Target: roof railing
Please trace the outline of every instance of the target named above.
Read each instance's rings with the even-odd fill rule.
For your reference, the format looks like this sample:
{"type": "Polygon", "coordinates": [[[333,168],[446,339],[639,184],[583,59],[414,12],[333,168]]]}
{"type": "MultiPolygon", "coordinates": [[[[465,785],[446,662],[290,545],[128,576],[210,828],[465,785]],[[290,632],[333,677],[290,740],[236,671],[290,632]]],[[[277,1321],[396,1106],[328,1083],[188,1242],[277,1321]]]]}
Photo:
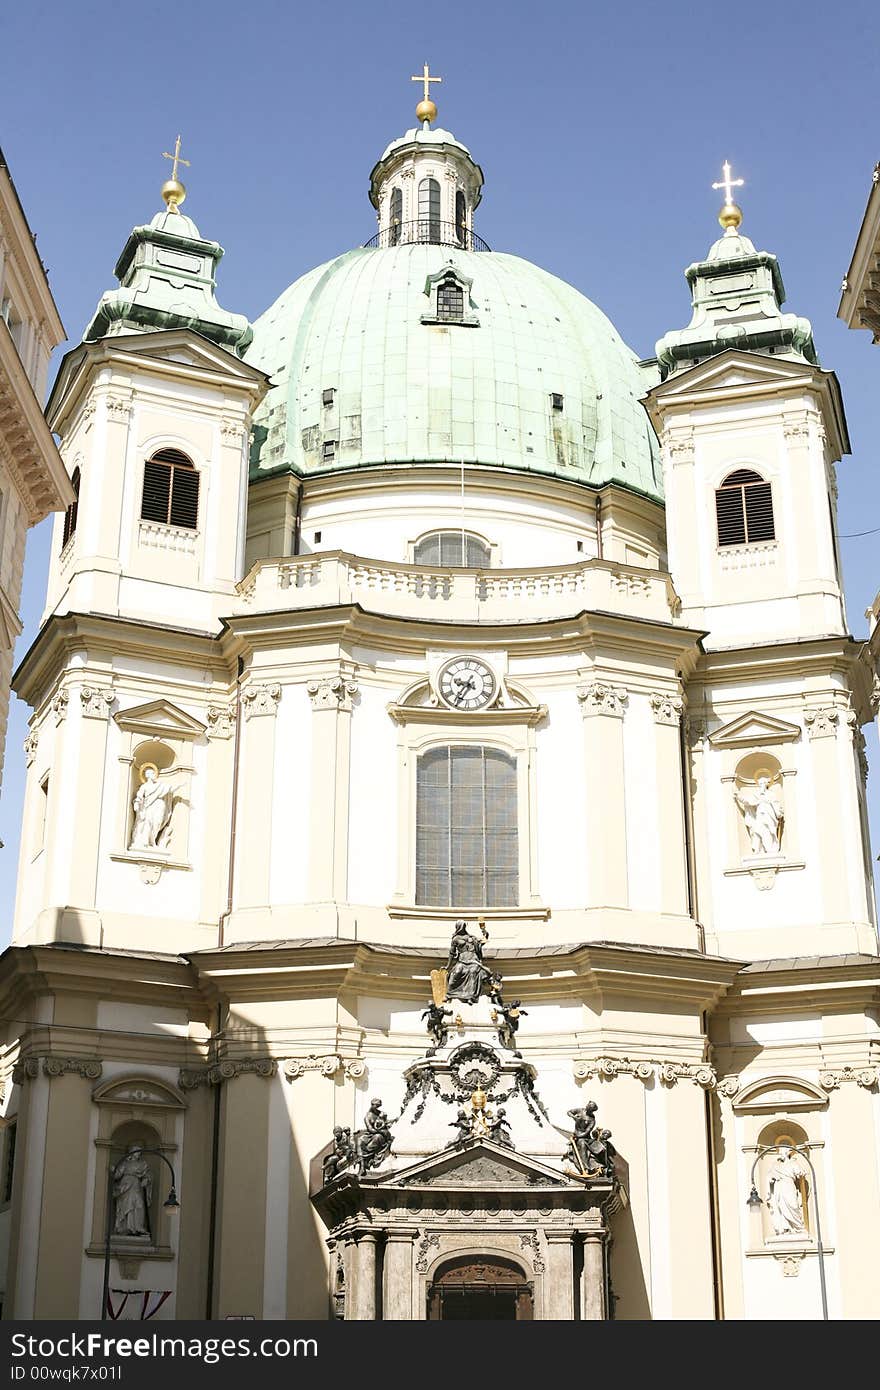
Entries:
{"type": "Polygon", "coordinates": [[[485,241],[469,228],[431,218],[424,218],[416,221],[392,222],[364,244],[365,249],[387,249],[409,244],[431,244],[454,247],[467,251],[488,252],[492,249],[485,241]]]}

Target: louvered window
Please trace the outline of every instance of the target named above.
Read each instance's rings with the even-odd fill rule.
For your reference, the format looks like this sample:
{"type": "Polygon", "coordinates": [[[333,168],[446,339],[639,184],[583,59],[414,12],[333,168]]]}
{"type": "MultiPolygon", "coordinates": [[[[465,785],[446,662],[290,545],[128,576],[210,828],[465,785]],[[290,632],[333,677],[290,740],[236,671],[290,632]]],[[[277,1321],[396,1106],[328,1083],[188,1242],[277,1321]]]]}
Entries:
{"type": "Polygon", "coordinates": [[[141,511],[141,518],[188,529],[196,529],[198,521],[199,476],[190,459],[178,449],[168,448],[159,451],[145,464],[141,511]]]}
{"type": "Polygon", "coordinates": [[[62,539],[62,549],[65,547],[76,531],[78,512],[78,506],[81,478],[80,468],[76,467],[71,477],[71,484],[76,498],[66,509],[63,526],[62,539]]]}
{"type": "Polygon", "coordinates": [[[462,319],[464,311],[464,296],[462,288],[453,282],[446,282],[439,287],[437,297],[437,316],[439,320],[458,321],[462,319]]]}
{"type": "Polygon", "coordinates": [[[750,469],[740,469],[727,476],[715,494],[718,542],[719,546],[741,545],[775,540],[775,533],[771,485],[750,469]]]}
{"type": "Polygon", "coordinates": [[[477,536],[459,531],[438,531],[424,537],[414,546],[414,564],[446,568],[457,567],[484,569],[490,566],[490,547],[477,536]]]}
{"type": "Polygon", "coordinates": [[[464,910],[482,907],[510,907],[518,904],[517,776],[515,759],[498,750],[479,746],[447,746],[430,750],[419,758],[417,775],[416,854],[416,903],[464,910]]]}
{"type": "Polygon", "coordinates": [[[441,231],[440,218],[440,184],[435,178],[425,178],[419,183],[418,196],[419,240],[439,244],[441,231]]]}

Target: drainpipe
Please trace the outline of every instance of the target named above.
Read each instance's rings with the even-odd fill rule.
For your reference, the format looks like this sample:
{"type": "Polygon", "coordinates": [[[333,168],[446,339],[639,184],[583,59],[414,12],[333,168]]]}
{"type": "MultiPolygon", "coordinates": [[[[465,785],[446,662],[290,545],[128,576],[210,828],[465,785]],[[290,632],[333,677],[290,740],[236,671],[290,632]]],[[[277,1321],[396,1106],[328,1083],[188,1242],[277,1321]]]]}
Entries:
{"type": "Polygon", "coordinates": [[[302,510],[304,486],[304,480],[300,478],[298,486],[292,543],[292,556],[299,556],[301,549],[302,510]]]}
{"type": "Polygon", "coordinates": [[[602,529],[601,514],[601,498],[597,492],[595,503],[595,513],[597,541],[597,558],[603,559],[602,529]]]}

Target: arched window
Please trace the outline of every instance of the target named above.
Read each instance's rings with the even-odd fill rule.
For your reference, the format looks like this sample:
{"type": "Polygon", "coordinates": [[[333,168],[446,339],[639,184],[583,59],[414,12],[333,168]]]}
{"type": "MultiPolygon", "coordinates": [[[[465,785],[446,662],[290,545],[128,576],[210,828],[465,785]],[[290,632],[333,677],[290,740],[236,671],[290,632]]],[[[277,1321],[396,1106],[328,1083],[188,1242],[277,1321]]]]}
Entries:
{"type": "Polygon", "coordinates": [[[440,184],[435,178],[426,178],[419,182],[418,198],[419,240],[439,244],[441,236],[440,201],[440,184]]]}
{"type": "Polygon", "coordinates": [[[437,531],[423,537],[415,544],[413,560],[415,564],[441,567],[488,568],[490,564],[490,547],[480,537],[459,531],[437,531]]]}
{"type": "Polygon", "coordinates": [[[416,903],[465,910],[483,907],[518,905],[517,769],[515,759],[502,751],[482,746],[444,746],[429,750],[418,759],[416,829],[416,903]]]}
{"type": "Polygon", "coordinates": [[[775,540],[775,533],[771,485],[750,469],[739,469],[727,476],[715,493],[718,542],[719,546],[739,545],[775,540]]]}
{"type": "Polygon", "coordinates": [[[457,190],[455,200],[455,217],[456,237],[458,242],[462,247],[466,247],[467,233],[466,200],[463,192],[457,190]]]}
{"type": "Polygon", "coordinates": [[[65,547],[76,531],[78,512],[78,505],[81,481],[81,472],[78,466],[71,475],[71,483],[75,496],[74,500],[66,509],[63,526],[62,541],[62,549],[65,547]]]}
{"type": "Polygon", "coordinates": [[[390,208],[389,245],[394,246],[399,244],[401,232],[402,214],[402,192],[400,188],[395,187],[391,193],[390,208]]]}
{"type": "Polygon", "coordinates": [[[168,524],[189,529],[196,529],[198,520],[199,476],[191,460],[177,448],[164,448],[155,453],[145,464],[141,511],[141,519],[168,524]]]}

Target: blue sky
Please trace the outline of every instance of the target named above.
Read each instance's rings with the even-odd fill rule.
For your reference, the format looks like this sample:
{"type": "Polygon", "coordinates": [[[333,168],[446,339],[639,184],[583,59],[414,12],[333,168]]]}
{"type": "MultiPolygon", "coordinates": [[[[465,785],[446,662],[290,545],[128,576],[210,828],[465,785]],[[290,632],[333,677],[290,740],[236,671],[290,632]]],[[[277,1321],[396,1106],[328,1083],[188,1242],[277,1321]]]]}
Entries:
{"type": "MultiPolygon", "coordinates": [[[[562,277],[600,305],[634,349],[646,357],[662,333],[690,319],[683,267],[703,256],[717,233],[718,196],[710,190],[725,158],[743,178],[744,232],[780,257],[790,310],[811,318],[822,364],[840,375],[854,452],[840,467],[840,519],[843,535],[880,526],[880,349],[835,319],[838,300],[880,150],[876,1],[771,0],[753,9],[642,0],[446,3],[435,6],[300,3],[158,0],[139,10],[104,0],[31,1],[3,8],[0,140],[39,246],[67,332],[75,343],[105,288],[129,230],[155,213],[168,165],[160,156],[182,132],[190,212],[204,234],[226,246],[217,295],[225,306],[254,318],[299,274],[372,236],[376,224],[367,197],[369,171],[387,143],[413,123],[418,90],[409,80],[426,59],[445,80],[435,91],[441,122],[466,143],[483,167],[487,183],[475,226],[493,248],[518,253],[562,277]]],[[[7,938],[11,918],[24,766],[25,706],[13,701],[0,816],[0,943],[7,938]]],[[[842,541],[851,631],[865,634],[864,609],[880,586],[879,535],[842,541]]],[[[19,660],[35,634],[45,593],[49,526],[43,523],[28,541],[19,660]]],[[[880,769],[873,730],[867,730],[873,770],[869,785],[875,844],[880,843],[880,769]]]]}

